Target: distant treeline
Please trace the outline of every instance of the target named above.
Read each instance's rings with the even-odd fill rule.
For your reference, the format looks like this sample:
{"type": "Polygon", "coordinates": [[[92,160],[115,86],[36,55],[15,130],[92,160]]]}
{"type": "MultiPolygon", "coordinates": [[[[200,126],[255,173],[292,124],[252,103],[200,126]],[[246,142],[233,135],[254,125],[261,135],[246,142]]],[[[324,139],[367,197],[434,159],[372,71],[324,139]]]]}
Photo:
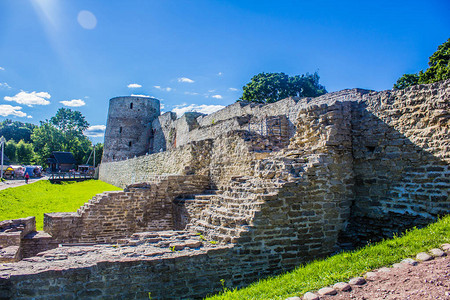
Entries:
{"type": "MultiPolygon", "coordinates": [[[[73,111],[69,109],[62,108],[49,120],[41,121],[39,126],[29,123],[25,123],[6,119],[0,123],[0,135],[6,139],[4,154],[9,158],[10,163],[25,164],[32,164],[45,165],[45,161],[53,151],[63,151],[72,152],[78,164],[85,164],[93,148],[91,141],[83,133],[89,125],[82,114],[78,111],[73,111]]],[[[101,160],[103,149],[103,144],[96,144],[96,166],[101,160]]],[[[88,163],[92,164],[93,159],[92,155],[88,163]]]]}

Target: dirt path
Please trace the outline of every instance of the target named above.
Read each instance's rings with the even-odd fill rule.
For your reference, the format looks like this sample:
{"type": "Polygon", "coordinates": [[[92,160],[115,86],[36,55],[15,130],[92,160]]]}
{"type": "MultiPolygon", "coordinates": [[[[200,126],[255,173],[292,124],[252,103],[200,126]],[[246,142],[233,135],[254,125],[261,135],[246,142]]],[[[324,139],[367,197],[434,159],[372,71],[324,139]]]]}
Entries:
{"type": "MultiPolygon", "coordinates": [[[[0,190],[3,190],[9,188],[21,186],[26,184],[24,179],[17,179],[13,180],[7,180],[3,182],[0,182],[0,190]]],[[[42,180],[46,180],[49,178],[46,176],[39,178],[30,178],[29,180],[29,184],[42,180]]]]}
{"type": "Polygon", "coordinates": [[[415,266],[402,264],[402,267],[385,269],[376,273],[376,275],[373,280],[368,280],[366,284],[359,286],[352,286],[352,290],[347,292],[340,292],[334,296],[321,296],[320,300],[341,300],[346,299],[367,300],[390,299],[388,300],[401,299],[415,300],[438,299],[450,299],[450,256],[446,256],[436,258],[430,261],[422,262],[415,266]]]}

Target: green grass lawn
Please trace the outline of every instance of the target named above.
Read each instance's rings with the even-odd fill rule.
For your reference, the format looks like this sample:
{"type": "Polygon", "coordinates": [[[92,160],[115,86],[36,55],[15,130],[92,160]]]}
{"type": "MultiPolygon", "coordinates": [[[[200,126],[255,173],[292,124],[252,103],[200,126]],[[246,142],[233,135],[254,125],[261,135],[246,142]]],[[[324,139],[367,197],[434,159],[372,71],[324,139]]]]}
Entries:
{"type": "Polygon", "coordinates": [[[437,247],[443,243],[450,243],[450,215],[423,229],[414,229],[401,236],[388,240],[351,252],[344,252],[322,260],[318,260],[299,267],[295,270],[286,274],[260,281],[240,290],[227,291],[219,295],[213,296],[206,299],[283,299],[294,296],[301,296],[308,291],[314,291],[341,281],[347,281],[353,277],[359,276],[368,271],[384,266],[388,266],[398,262],[407,257],[412,257],[418,253],[437,247]]]}
{"type": "Polygon", "coordinates": [[[31,216],[35,216],[37,230],[42,230],[43,226],[43,214],[54,212],[74,212],[81,206],[95,195],[105,191],[122,190],[119,188],[98,180],[91,180],[80,182],[67,182],[60,184],[52,184],[46,180],[42,180],[34,183],[0,191],[0,221],[3,220],[13,219],[31,216]]]}

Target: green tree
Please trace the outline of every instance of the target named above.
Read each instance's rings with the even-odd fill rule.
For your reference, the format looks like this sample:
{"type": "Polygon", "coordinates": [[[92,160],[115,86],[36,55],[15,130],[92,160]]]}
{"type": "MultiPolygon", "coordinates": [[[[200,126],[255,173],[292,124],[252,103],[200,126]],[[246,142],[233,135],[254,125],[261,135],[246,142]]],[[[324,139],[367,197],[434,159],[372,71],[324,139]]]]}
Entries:
{"type": "Polygon", "coordinates": [[[327,92],[324,86],[319,84],[319,77],[317,73],[311,74],[297,75],[291,77],[284,73],[263,73],[256,74],[247,85],[243,87],[244,91],[242,97],[238,100],[265,103],[272,103],[291,96],[308,97],[314,97],[322,95],[327,92]]]}
{"type": "Polygon", "coordinates": [[[316,73],[312,74],[301,75],[301,76],[297,75],[289,78],[289,80],[292,92],[289,96],[309,97],[316,97],[327,93],[326,88],[319,83],[320,76],[316,73]]]}
{"type": "Polygon", "coordinates": [[[26,164],[31,164],[33,161],[34,156],[33,145],[29,143],[24,142],[24,140],[20,140],[16,148],[17,160],[19,163],[26,164]]]}
{"type": "Polygon", "coordinates": [[[429,68],[425,72],[421,71],[416,74],[405,74],[400,78],[399,78],[392,88],[397,89],[401,89],[418,84],[426,84],[440,81],[445,80],[450,78],[450,38],[440,46],[439,44],[437,51],[432,54],[429,58],[429,63],[428,61],[429,68]]]}
{"type": "Polygon", "coordinates": [[[419,83],[430,83],[444,80],[450,78],[450,37],[448,40],[438,47],[437,51],[432,54],[429,58],[429,63],[428,61],[429,68],[424,72],[420,74],[419,83]]]}
{"type": "Polygon", "coordinates": [[[72,132],[70,131],[76,132],[82,134],[83,131],[89,127],[89,123],[86,121],[84,116],[78,111],[74,111],[70,109],[60,108],[57,112],[55,116],[50,119],[50,123],[54,125],[57,128],[64,132],[72,132]]]}
{"type": "Polygon", "coordinates": [[[40,126],[34,129],[31,137],[34,145],[36,156],[35,160],[39,164],[43,164],[53,151],[63,151],[63,140],[64,138],[62,132],[50,123],[47,121],[45,122],[41,122],[40,126]]]}
{"type": "Polygon", "coordinates": [[[12,139],[11,139],[5,143],[4,152],[4,154],[8,157],[11,162],[16,162],[16,155],[17,143],[12,139]]]}
{"type": "Polygon", "coordinates": [[[99,143],[95,145],[95,166],[99,165],[101,161],[103,153],[103,144],[101,143],[99,143]]]}
{"type": "Polygon", "coordinates": [[[9,119],[0,122],[0,136],[4,136],[7,141],[13,139],[16,143],[23,139],[26,143],[31,141],[31,134],[36,125],[29,123],[25,123],[17,121],[13,121],[9,119]]]}
{"type": "Polygon", "coordinates": [[[43,164],[53,151],[61,151],[72,152],[78,164],[84,164],[90,152],[91,143],[87,137],[82,133],[89,125],[84,116],[79,111],[73,111],[69,109],[61,108],[49,121],[41,122],[40,126],[33,131],[32,138],[35,148],[37,162],[43,164]]]}
{"type": "Polygon", "coordinates": [[[419,83],[419,75],[417,74],[404,74],[402,77],[397,80],[396,84],[394,84],[393,88],[396,89],[403,89],[407,87],[415,85],[419,83]]]}

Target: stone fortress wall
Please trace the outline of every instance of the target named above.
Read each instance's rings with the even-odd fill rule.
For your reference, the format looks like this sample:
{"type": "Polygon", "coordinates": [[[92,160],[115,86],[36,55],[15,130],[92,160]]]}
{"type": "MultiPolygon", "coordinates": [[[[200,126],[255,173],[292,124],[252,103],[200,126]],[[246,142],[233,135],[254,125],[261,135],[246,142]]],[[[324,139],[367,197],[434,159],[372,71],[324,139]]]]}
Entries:
{"type": "Polygon", "coordinates": [[[428,223],[449,212],[450,145],[449,81],[417,86],[399,91],[373,92],[355,89],[332,93],[313,99],[287,99],[268,105],[236,103],[207,117],[190,114],[176,120],[171,112],[152,120],[152,128],[162,128],[153,135],[153,148],[165,151],[117,161],[103,161],[100,170],[100,179],[127,188],[122,192],[108,192],[93,199],[74,214],[46,214],[44,227],[55,241],[63,243],[115,242],[117,247],[96,245],[88,251],[75,245],[57,248],[0,268],[0,294],[14,298],[55,295],[104,298],[125,297],[148,298],[148,291],[155,298],[200,297],[222,289],[221,279],[225,280],[227,287],[239,287],[263,277],[289,270],[310,259],[328,255],[348,243],[355,245],[388,236],[409,227],[428,223]],[[77,253],[74,260],[69,253],[77,253]]]}

